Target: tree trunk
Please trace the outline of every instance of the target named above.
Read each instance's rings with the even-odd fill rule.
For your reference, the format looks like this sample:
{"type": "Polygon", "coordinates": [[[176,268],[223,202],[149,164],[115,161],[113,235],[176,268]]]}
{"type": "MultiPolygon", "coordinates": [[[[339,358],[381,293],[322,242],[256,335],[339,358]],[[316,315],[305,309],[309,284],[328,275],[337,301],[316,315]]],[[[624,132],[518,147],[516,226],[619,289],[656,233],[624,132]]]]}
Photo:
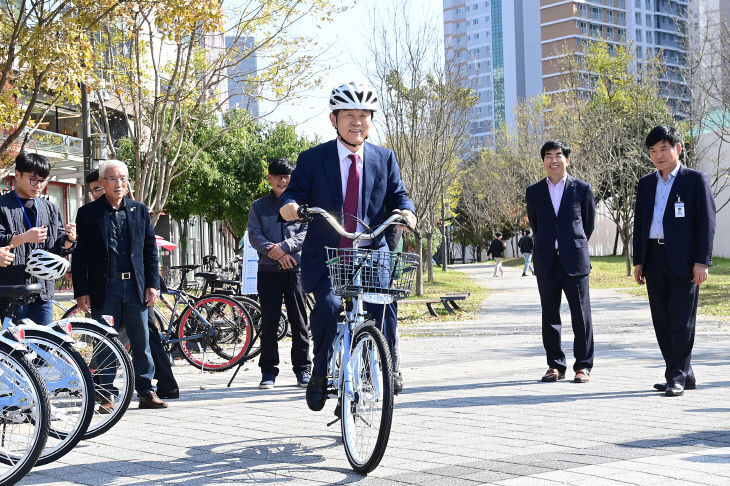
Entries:
{"type": "Polygon", "coordinates": [[[620,235],[620,228],[618,224],[616,224],[616,230],[614,243],[612,255],[617,257],[617,247],[620,235]]]}
{"type": "Polygon", "coordinates": [[[427,238],[427,247],[428,249],[427,254],[428,282],[434,282],[433,257],[433,233],[429,233],[426,238],[427,238]]]}
{"type": "Polygon", "coordinates": [[[416,296],[422,296],[424,291],[423,288],[423,261],[422,238],[416,238],[416,242],[418,250],[419,260],[419,264],[417,269],[416,282],[416,296]]]}
{"type": "Polygon", "coordinates": [[[187,265],[187,239],[188,219],[184,219],[179,223],[181,224],[180,245],[180,251],[182,252],[181,257],[181,265],[187,265]]]}
{"type": "Polygon", "coordinates": [[[466,254],[465,256],[466,248],[466,237],[464,236],[463,235],[461,243],[462,253],[462,264],[466,264],[466,254]]]}
{"type": "Polygon", "coordinates": [[[631,256],[630,251],[628,251],[629,245],[631,241],[631,231],[627,228],[622,231],[622,243],[624,247],[623,253],[625,257],[626,269],[626,275],[631,277],[632,273],[631,256]]]}

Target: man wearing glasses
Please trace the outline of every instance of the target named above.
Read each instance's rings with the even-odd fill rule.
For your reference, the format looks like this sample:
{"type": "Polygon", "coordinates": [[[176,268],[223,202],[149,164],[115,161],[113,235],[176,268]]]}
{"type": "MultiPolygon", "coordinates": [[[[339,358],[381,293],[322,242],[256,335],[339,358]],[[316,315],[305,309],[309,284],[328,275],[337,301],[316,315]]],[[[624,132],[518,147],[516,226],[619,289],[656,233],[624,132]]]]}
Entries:
{"type": "Polygon", "coordinates": [[[100,178],[98,169],[95,169],[86,176],[85,180],[89,187],[89,191],[93,200],[96,200],[104,194],[104,188],[102,182],[100,178]]]}
{"type": "MultiPolygon", "coordinates": [[[[76,219],[78,227],[79,239],[72,263],[74,295],[81,310],[90,313],[99,321],[102,315],[113,315],[116,328],[125,327],[130,343],[135,374],[135,385],[139,398],[139,408],[166,408],[167,404],[158,397],[152,384],[155,369],[150,349],[147,324],[148,318],[148,307],[154,305],[159,287],[159,277],[156,238],[147,207],[143,204],[127,197],[129,178],[128,170],[125,163],[115,160],[100,163],[99,173],[104,189],[104,196],[80,208],[76,219]]],[[[111,383],[100,383],[110,393],[115,393],[111,383]]]]}
{"type": "Polygon", "coordinates": [[[21,153],[16,158],[15,163],[14,190],[0,197],[0,247],[8,247],[13,250],[14,256],[12,263],[0,271],[0,285],[21,285],[39,282],[43,288],[39,298],[34,302],[17,307],[15,316],[17,320],[29,318],[38,324],[45,325],[50,324],[53,319],[52,299],[54,292],[54,281],[50,280],[39,281],[34,277],[26,276],[25,269],[28,257],[33,250],[39,249],[65,256],[73,251],[76,238],[76,228],[74,223],[63,224],[59,210],[52,202],[39,196],[45,191],[51,169],[51,163],[41,155],[33,153],[21,153]]]}

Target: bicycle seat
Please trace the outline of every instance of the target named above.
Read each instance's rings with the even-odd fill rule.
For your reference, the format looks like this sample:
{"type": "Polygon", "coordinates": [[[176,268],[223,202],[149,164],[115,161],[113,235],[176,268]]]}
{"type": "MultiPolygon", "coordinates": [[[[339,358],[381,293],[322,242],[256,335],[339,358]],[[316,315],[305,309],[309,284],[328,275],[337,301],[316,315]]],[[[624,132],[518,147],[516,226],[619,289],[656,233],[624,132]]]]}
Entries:
{"type": "Polygon", "coordinates": [[[180,265],[176,266],[172,266],[169,268],[174,269],[179,269],[187,271],[191,271],[196,269],[200,267],[200,265],[180,265]]]}
{"type": "Polygon", "coordinates": [[[6,285],[0,286],[0,298],[15,300],[18,300],[23,298],[40,294],[43,288],[40,284],[36,283],[28,285],[6,285]]]}
{"type": "Polygon", "coordinates": [[[206,280],[217,280],[219,276],[219,274],[214,272],[197,272],[193,275],[196,277],[202,278],[206,280]]]}

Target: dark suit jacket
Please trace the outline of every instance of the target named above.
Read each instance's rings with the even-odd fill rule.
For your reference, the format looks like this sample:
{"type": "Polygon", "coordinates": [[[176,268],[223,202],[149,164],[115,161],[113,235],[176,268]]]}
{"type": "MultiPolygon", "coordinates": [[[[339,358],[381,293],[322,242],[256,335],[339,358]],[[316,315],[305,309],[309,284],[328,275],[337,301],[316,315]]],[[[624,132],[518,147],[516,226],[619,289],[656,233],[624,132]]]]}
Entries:
{"type": "MultiPolygon", "coordinates": [[[[664,234],[666,252],[669,257],[669,271],[679,277],[693,277],[693,264],[698,263],[710,266],[712,262],[712,252],[715,229],[715,204],[708,176],[703,173],[681,166],[670,191],[662,222],[664,234]],[[676,219],[674,207],[678,196],[684,204],[685,217],[676,219]]],[[[633,263],[644,266],[646,262],[646,255],[657,185],[657,177],[655,172],[640,179],[637,187],[633,236],[633,263]]]]}
{"type": "Polygon", "coordinates": [[[546,178],[526,189],[527,212],[534,238],[533,263],[536,277],[546,276],[550,270],[556,238],[560,252],[560,260],[566,273],[571,276],[586,275],[590,273],[589,249],[588,242],[594,228],[595,212],[595,200],[592,188],[588,183],[568,175],[566,182],[557,217],[553,209],[546,178]]]}
{"type": "MultiPolygon", "coordinates": [[[[108,204],[104,196],[95,201],[82,206],[78,211],[76,219],[77,229],[77,245],[72,258],[72,272],[74,296],[90,295],[92,311],[101,308],[105,302],[107,286],[109,259],[105,209],[108,204]]],[[[147,207],[143,204],[126,197],[124,199],[126,217],[130,234],[131,255],[134,278],[141,302],[144,302],[144,292],[146,288],[159,288],[159,277],[156,238],[147,207]]]]}
{"type": "MultiPolygon", "coordinates": [[[[343,213],[343,199],[339,160],[336,141],[332,140],[301,153],[287,189],[280,198],[281,206],[293,202],[322,208],[337,215],[343,213]]],[[[415,212],[414,206],[408,195],[401,179],[399,167],[393,151],[365,142],[363,156],[362,191],[361,195],[363,218],[367,225],[374,229],[385,220],[393,209],[408,209],[415,212]]],[[[301,267],[304,291],[311,291],[318,282],[327,275],[325,246],[338,247],[340,237],[322,217],[316,217],[309,225],[302,249],[301,267]]],[[[382,233],[373,246],[377,248],[387,247],[382,233]]]]}

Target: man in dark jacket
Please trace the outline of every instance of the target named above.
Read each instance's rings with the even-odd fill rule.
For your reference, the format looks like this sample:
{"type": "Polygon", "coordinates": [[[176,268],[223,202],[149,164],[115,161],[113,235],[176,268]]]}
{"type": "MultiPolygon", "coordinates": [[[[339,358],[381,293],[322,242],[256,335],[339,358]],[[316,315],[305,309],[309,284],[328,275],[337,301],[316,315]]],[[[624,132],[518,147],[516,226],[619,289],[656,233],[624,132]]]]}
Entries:
{"type": "Polygon", "coordinates": [[[504,274],[502,266],[502,262],[504,255],[504,251],[506,247],[506,243],[501,240],[503,236],[501,232],[495,232],[495,239],[492,241],[488,250],[488,258],[495,258],[496,263],[494,272],[493,276],[496,278],[498,271],[502,277],[504,274]]]}
{"type": "MultiPolygon", "coordinates": [[[[135,384],[140,400],[139,408],[166,408],[167,404],[156,395],[152,381],[155,371],[149,344],[147,307],[154,305],[159,287],[159,273],[157,255],[156,238],[147,207],[143,204],[127,197],[129,177],[126,165],[119,161],[105,161],[100,164],[99,170],[106,196],[79,208],[77,216],[79,239],[72,263],[74,295],[81,310],[85,312],[91,311],[98,321],[102,315],[113,315],[115,327],[125,326],[130,341],[135,375],[135,384]]],[[[102,383],[109,393],[114,393],[110,383],[102,383]]]]}
{"type": "Polygon", "coordinates": [[[531,269],[534,276],[534,268],[532,264],[532,253],[534,246],[534,242],[530,234],[530,229],[524,229],[523,234],[518,243],[518,247],[523,256],[525,262],[524,264],[522,276],[527,276],[527,271],[531,269]]]}
{"type": "MultiPolygon", "coordinates": [[[[58,208],[48,200],[40,197],[46,187],[52,166],[44,156],[33,153],[20,153],[15,160],[15,169],[14,190],[0,197],[0,246],[13,248],[14,258],[12,264],[0,272],[0,285],[20,285],[38,282],[36,278],[25,275],[26,260],[34,249],[40,249],[64,256],[72,252],[75,246],[76,234],[76,225],[72,223],[63,224],[58,208]]],[[[38,324],[47,325],[53,321],[52,299],[54,292],[54,280],[39,281],[43,288],[38,301],[16,307],[15,320],[29,318],[38,324]]]]}
{"type": "Polygon", "coordinates": [[[248,221],[249,241],[259,254],[257,287],[261,309],[261,327],[260,331],[261,349],[259,364],[262,374],[259,389],[274,389],[279,363],[277,332],[283,297],[292,335],[291,359],[298,386],[307,387],[311,377],[310,345],[306,311],[306,296],[302,288],[300,265],[302,244],[306,235],[307,223],[286,224],[280,220],[278,211],[280,206],[279,199],[288,185],[294,166],[288,159],[278,159],[268,166],[268,181],[272,189],[267,195],[255,201],[251,206],[248,221]]]}

